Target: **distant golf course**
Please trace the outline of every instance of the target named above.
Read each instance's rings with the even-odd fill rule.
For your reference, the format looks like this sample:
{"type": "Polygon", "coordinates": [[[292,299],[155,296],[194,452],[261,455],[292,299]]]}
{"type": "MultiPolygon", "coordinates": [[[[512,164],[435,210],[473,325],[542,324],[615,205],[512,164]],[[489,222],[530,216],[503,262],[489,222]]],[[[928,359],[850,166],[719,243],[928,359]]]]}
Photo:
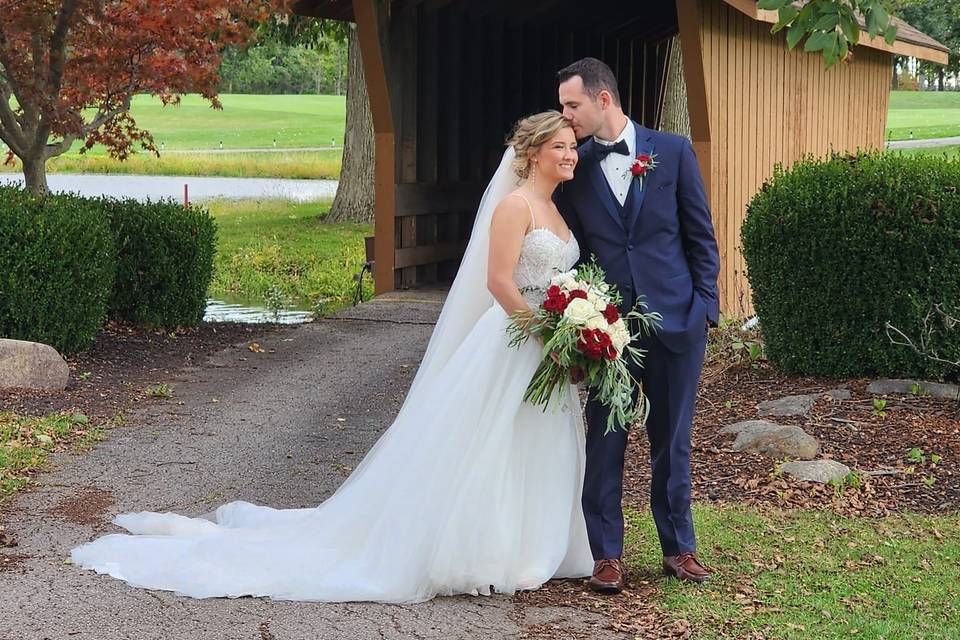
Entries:
{"type": "MultiPolygon", "coordinates": [[[[246,95],[231,94],[219,96],[224,108],[217,111],[198,95],[186,95],[179,105],[162,106],[158,99],[147,96],[136,96],[130,113],[139,125],[153,134],[161,157],[141,151],[122,163],[108,157],[104,148],[98,145],[83,155],[78,152],[81,143],[76,143],[72,151],[48,162],[48,172],[178,175],[210,175],[252,177],[339,178],[345,115],[345,98],[340,96],[296,95],[246,95]],[[231,150],[268,149],[281,149],[279,153],[232,153],[231,150]],[[302,150],[319,147],[336,148],[320,151],[302,150]]],[[[6,165],[0,171],[20,171],[20,167],[6,165]]]]}
{"type": "Polygon", "coordinates": [[[906,140],[911,138],[924,139],[960,136],[960,92],[930,92],[896,91],[891,93],[888,112],[887,133],[888,140],[906,140]]]}

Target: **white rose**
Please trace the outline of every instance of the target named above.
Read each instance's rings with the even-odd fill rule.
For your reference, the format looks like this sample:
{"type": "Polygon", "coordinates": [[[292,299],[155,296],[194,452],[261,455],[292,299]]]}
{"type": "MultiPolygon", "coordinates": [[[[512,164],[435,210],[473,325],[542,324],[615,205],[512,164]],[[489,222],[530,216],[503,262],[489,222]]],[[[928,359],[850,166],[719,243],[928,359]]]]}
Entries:
{"type": "Polygon", "coordinates": [[[602,294],[606,294],[609,292],[610,286],[610,285],[604,282],[598,285],[598,288],[602,294]]]}
{"type": "Polygon", "coordinates": [[[551,285],[554,285],[566,288],[575,281],[576,271],[574,270],[557,274],[551,278],[551,285]]]}
{"type": "MultiPolygon", "coordinates": [[[[607,305],[606,299],[600,298],[595,296],[593,303],[594,303],[594,307],[598,312],[602,312],[606,309],[607,305]]],[[[589,294],[588,297],[589,300],[589,294]]]]}
{"type": "Polygon", "coordinates": [[[563,316],[572,323],[576,325],[584,325],[588,320],[598,314],[591,303],[581,298],[575,298],[569,303],[564,311],[563,316]]]}
{"type": "Polygon", "coordinates": [[[609,325],[606,320],[601,314],[597,314],[587,320],[586,325],[585,325],[587,329],[599,329],[609,333],[609,325]]]}
{"type": "Polygon", "coordinates": [[[611,326],[610,335],[612,344],[619,354],[621,353],[627,344],[629,344],[631,336],[622,322],[619,320],[611,326]]]}

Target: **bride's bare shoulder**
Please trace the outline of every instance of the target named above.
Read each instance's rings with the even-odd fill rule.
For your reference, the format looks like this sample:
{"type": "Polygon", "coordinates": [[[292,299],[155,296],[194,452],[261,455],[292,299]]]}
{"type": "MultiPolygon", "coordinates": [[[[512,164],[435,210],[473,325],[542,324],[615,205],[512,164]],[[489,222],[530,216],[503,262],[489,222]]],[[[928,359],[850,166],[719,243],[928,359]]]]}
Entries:
{"type": "Polygon", "coordinates": [[[493,220],[489,223],[495,235],[501,231],[508,232],[512,234],[525,234],[530,223],[530,211],[520,195],[515,191],[506,195],[497,205],[493,212],[493,220]]]}
{"type": "Polygon", "coordinates": [[[507,194],[498,204],[494,213],[495,217],[497,214],[515,216],[519,213],[526,213],[529,219],[530,209],[527,198],[517,189],[507,194]]]}

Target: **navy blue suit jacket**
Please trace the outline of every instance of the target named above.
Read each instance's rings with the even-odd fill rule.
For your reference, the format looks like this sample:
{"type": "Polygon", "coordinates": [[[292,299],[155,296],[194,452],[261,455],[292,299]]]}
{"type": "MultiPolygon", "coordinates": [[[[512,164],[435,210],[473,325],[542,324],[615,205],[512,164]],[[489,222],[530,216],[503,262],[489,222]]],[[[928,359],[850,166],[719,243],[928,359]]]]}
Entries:
{"type": "Polygon", "coordinates": [[[625,219],[621,217],[621,208],[602,173],[592,137],[579,146],[579,160],[574,179],[560,185],[556,193],[558,208],[580,244],[582,262],[595,255],[611,284],[615,284],[623,297],[622,312],[632,308],[638,296],[643,296],[648,310],[658,312],[664,317],[658,337],[669,350],[680,353],[702,340],[707,322],[717,324],[719,313],[717,282],[719,271],[719,256],[702,177],[690,142],[684,137],[650,130],[635,123],[637,153],[656,154],[657,166],[644,177],[642,189],[634,178],[624,206],[625,219]]]}

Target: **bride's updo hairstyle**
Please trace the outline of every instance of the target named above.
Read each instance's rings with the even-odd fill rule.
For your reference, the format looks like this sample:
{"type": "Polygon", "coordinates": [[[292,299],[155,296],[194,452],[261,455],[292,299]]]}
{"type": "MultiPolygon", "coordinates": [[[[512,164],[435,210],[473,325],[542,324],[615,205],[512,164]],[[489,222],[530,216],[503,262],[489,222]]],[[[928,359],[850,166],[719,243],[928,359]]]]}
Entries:
{"type": "Polygon", "coordinates": [[[512,169],[520,178],[525,179],[529,177],[531,169],[531,158],[542,145],[564,128],[571,126],[569,122],[563,118],[562,114],[554,110],[550,110],[528,116],[518,121],[507,143],[514,148],[515,156],[512,165],[512,169]]]}

